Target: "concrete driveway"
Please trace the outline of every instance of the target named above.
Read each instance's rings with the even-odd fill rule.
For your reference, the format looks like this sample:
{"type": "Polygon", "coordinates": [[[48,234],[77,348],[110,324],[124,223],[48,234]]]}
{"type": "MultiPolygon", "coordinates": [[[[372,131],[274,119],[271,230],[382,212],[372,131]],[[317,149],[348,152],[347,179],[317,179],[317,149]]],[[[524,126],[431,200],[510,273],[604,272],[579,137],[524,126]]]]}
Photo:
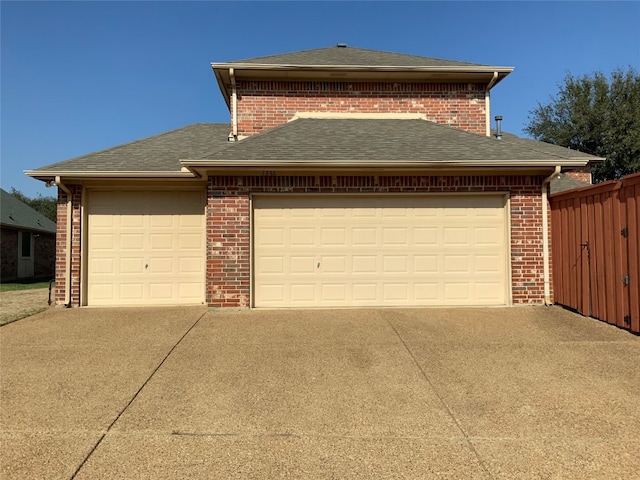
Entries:
{"type": "Polygon", "coordinates": [[[557,308],[343,310],[208,312],[204,307],[148,309],[53,309],[1,328],[1,478],[13,479],[340,478],[568,478],[640,478],[640,338],[607,325],[557,308]]]}

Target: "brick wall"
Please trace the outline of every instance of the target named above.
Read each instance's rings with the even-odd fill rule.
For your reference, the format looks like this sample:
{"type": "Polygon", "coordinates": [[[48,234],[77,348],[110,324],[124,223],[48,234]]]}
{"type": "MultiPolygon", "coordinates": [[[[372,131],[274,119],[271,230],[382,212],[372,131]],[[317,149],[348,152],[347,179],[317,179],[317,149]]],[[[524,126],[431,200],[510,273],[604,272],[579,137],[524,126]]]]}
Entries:
{"type": "MultiPolygon", "coordinates": [[[[55,236],[50,233],[31,232],[34,246],[34,269],[33,278],[47,280],[52,279],[54,274],[55,254],[55,236]]],[[[2,248],[1,257],[1,267],[0,278],[3,282],[14,281],[18,280],[18,265],[19,247],[18,242],[19,230],[12,228],[3,228],[1,232],[1,244],[2,248]]]]}
{"type": "Polygon", "coordinates": [[[589,183],[590,185],[592,182],[592,177],[589,166],[583,169],[569,170],[563,171],[566,175],[577,180],[589,183]]]}
{"type": "Polygon", "coordinates": [[[486,110],[484,84],[444,84],[381,82],[326,82],[304,81],[289,82],[279,81],[239,81],[238,86],[238,135],[252,135],[287,122],[298,112],[383,113],[400,113],[423,114],[431,121],[456,127],[463,130],[486,135],[486,110]]]}
{"type": "Polygon", "coordinates": [[[17,280],[18,267],[17,263],[18,259],[18,229],[1,228],[0,231],[1,238],[0,271],[0,279],[4,282],[17,280]]]}
{"type": "Polygon", "coordinates": [[[54,278],[55,267],[56,247],[55,235],[44,233],[36,234],[34,236],[34,277],[48,280],[54,278]]]}
{"type": "Polygon", "coordinates": [[[540,304],[544,302],[541,206],[540,187],[544,178],[540,176],[320,176],[305,176],[256,177],[246,176],[211,176],[208,182],[207,229],[207,287],[206,302],[213,307],[248,307],[250,303],[250,245],[249,198],[251,193],[343,193],[347,194],[368,193],[401,193],[510,192],[512,300],[514,304],[540,304]]]}
{"type": "MultiPolygon", "coordinates": [[[[65,294],[68,283],[66,275],[67,221],[67,196],[63,190],[58,187],[57,220],[55,274],[56,285],[55,290],[55,304],[65,304],[65,294]]],[[[72,210],[71,265],[71,305],[80,306],[81,234],[81,207],[82,187],[78,185],[68,185],[72,192],[72,210]]]]}

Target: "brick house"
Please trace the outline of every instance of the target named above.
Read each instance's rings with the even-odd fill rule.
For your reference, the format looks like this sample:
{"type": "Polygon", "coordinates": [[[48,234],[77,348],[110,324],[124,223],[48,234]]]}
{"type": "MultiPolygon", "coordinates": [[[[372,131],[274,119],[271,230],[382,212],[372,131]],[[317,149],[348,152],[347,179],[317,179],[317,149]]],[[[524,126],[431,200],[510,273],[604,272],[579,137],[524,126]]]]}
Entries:
{"type": "Polygon", "coordinates": [[[588,180],[590,164],[600,158],[500,132],[492,134],[490,127],[490,91],[514,69],[338,46],[211,65],[230,112],[230,124],[196,124],[27,172],[31,176],[59,187],[57,302],[72,305],[146,305],[204,303],[212,307],[252,308],[543,304],[552,302],[549,261],[548,183],[563,171],[588,180]]]}
{"type": "Polygon", "coordinates": [[[54,278],[56,224],[32,208],[4,190],[0,189],[0,256],[1,260],[0,281],[7,282],[40,279],[50,280],[54,278]]]}

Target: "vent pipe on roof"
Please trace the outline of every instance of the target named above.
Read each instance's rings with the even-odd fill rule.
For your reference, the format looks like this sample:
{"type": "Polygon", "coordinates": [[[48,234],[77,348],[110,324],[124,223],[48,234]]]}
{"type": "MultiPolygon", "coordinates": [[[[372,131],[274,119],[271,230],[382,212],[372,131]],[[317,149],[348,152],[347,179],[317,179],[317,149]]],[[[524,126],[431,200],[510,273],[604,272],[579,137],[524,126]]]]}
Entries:
{"type": "Polygon", "coordinates": [[[502,138],[502,133],[501,124],[503,117],[499,115],[495,117],[496,125],[496,138],[499,140],[503,139],[502,138]]]}
{"type": "Polygon", "coordinates": [[[347,46],[347,44],[343,43],[339,43],[338,42],[337,47],[342,48],[346,48],[347,46]]]}

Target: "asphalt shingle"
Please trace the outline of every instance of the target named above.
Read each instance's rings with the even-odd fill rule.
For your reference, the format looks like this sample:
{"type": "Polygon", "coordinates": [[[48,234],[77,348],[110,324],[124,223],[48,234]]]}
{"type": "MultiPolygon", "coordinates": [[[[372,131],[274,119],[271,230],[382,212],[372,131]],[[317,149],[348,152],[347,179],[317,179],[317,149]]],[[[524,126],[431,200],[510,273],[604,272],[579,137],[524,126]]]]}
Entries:
{"type": "Polygon", "coordinates": [[[468,132],[420,119],[324,119],[302,118],[233,144],[227,148],[202,158],[217,161],[260,161],[323,162],[362,161],[371,163],[400,161],[409,162],[476,162],[480,165],[490,161],[556,161],[561,165],[563,160],[590,159],[595,161],[596,157],[526,139],[520,139],[512,135],[507,141],[468,132]]]}
{"type": "Polygon", "coordinates": [[[29,230],[52,233],[56,233],[56,224],[3,189],[0,189],[0,225],[5,226],[19,228],[29,230]]]}
{"type": "Polygon", "coordinates": [[[285,65],[308,66],[357,66],[380,67],[386,66],[407,67],[467,67],[480,66],[485,67],[485,65],[442,59],[357,48],[349,46],[345,47],[336,46],[324,48],[301,51],[226,62],[227,64],[285,65]]]}
{"type": "Polygon", "coordinates": [[[480,166],[488,162],[530,161],[533,166],[538,161],[554,161],[561,165],[565,161],[581,160],[585,162],[599,159],[593,156],[532,140],[505,134],[501,140],[418,119],[351,119],[337,118],[327,119],[301,118],[238,142],[227,142],[229,124],[196,124],[40,168],[28,173],[37,176],[53,175],[57,172],[112,172],[116,173],[129,172],[180,172],[182,165],[179,160],[209,160],[213,163],[250,161],[263,162],[289,162],[293,163],[316,162],[334,163],[355,161],[374,166],[378,162],[476,162],[480,166]]]}
{"type": "Polygon", "coordinates": [[[228,146],[227,138],[229,133],[229,124],[222,124],[198,123],[135,141],[46,166],[35,170],[39,173],[46,173],[50,171],[97,172],[168,172],[181,171],[180,158],[198,158],[228,146]]]}

